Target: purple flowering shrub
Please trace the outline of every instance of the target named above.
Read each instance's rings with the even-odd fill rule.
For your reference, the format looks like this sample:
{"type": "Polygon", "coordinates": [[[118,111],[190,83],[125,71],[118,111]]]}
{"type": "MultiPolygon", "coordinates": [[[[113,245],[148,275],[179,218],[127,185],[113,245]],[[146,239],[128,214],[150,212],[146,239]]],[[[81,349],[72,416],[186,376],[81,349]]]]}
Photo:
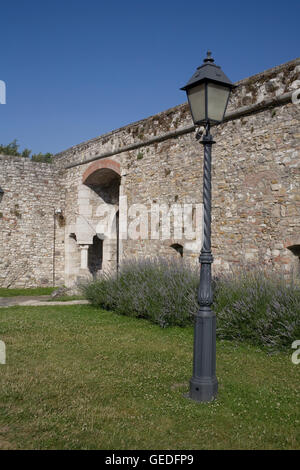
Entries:
{"type": "Polygon", "coordinates": [[[196,293],[199,276],[199,268],[194,268],[180,259],[153,259],[124,261],[121,266],[118,275],[114,274],[109,275],[105,274],[100,278],[82,287],[87,298],[94,305],[113,310],[117,313],[124,315],[145,318],[164,327],[175,325],[184,326],[192,323],[193,317],[197,309],[196,293]]]}
{"type": "Polygon", "coordinates": [[[259,270],[245,271],[236,274],[225,275],[214,281],[215,286],[214,307],[217,314],[217,337],[225,339],[244,341],[273,350],[279,350],[291,347],[292,342],[296,339],[300,339],[300,287],[286,281],[275,273],[270,274],[259,270]]]}
{"type": "MultiPolygon", "coordinates": [[[[290,348],[293,341],[300,338],[300,288],[284,280],[275,274],[252,269],[213,278],[214,301],[213,308],[217,315],[217,338],[244,341],[273,350],[290,348]]],[[[85,295],[92,304],[102,308],[112,310],[119,314],[147,319],[163,327],[191,325],[198,308],[197,299],[197,289],[199,282],[199,267],[193,267],[181,259],[172,259],[155,258],[149,259],[125,261],[121,265],[118,275],[105,273],[101,277],[82,286],[85,295]]]]}

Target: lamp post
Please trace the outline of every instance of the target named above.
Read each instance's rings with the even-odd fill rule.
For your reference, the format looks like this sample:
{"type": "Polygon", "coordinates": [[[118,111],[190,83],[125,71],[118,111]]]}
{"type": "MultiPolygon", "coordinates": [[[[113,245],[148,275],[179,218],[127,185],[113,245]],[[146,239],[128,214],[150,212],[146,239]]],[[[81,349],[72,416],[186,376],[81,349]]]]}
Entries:
{"type": "MultiPolygon", "coordinates": [[[[213,257],[211,251],[211,150],[214,143],[210,130],[211,125],[220,123],[224,118],[231,90],[235,87],[222,71],[220,67],[214,64],[214,60],[211,56],[211,52],[207,52],[203,65],[199,66],[189,82],[181,89],[186,91],[193,121],[196,126],[205,126],[205,133],[200,143],[204,146],[203,187],[204,233],[203,243],[199,260],[201,265],[200,272],[200,282],[198,292],[199,309],[195,317],[194,332],[194,342],[193,375],[190,381],[189,398],[199,402],[210,401],[217,397],[218,385],[216,374],[216,315],[211,309],[213,298],[211,279],[211,266],[213,262],[213,257]]],[[[200,139],[199,134],[195,138],[200,139]]]]}

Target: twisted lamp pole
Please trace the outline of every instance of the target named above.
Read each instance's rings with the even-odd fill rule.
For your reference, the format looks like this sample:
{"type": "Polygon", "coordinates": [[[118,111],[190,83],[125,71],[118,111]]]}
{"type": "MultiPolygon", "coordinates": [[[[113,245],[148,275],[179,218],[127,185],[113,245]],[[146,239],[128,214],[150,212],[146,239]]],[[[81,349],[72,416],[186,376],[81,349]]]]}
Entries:
{"type": "MultiPolygon", "coordinates": [[[[211,52],[207,52],[207,56],[188,82],[182,89],[186,91],[194,124],[206,127],[201,143],[204,147],[203,184],[204,234],[202,249],[199,257],[200,265],[200,281],[198,291],[198,297],[199,309],[195,317],[194,336],[193,375],[190,382],[189,398],[200,402],[213,400],[217,396],[218,386],[216,375],[216,317],[211,308],[213,300],[211,277],[211,266],[213,262],[213,257],[211,251],[211,159],[213,140],[210,130],[211,124],[219,124],[224,118],[231,90],[235,87],[211,56],[211,52]]],[[[198,133],[196,139],[200,138],[198,133]]]]}
{"type": "Polygon", "coordinates": [[[216,397],[218,389],[218,382],[216,376],[216,316],[211,307],[213,301],[213,297],[211,281],[211,266],[213,262],[213,257],[211,251],[211,157],[212,145],[215,143],[210,132],[210,124],[207,122],[205,133],[201,142],[204,147],[203,182],[203,208],[204,232],[203,243],[199,260],[201,265],[200,270],[200,282],[198,290],[198,297],[199,309],[195,317],[194,338],[194,346],[193,375],[190,381],[190,392],[189,397],[197,401],[209,401],[216,397]]]}

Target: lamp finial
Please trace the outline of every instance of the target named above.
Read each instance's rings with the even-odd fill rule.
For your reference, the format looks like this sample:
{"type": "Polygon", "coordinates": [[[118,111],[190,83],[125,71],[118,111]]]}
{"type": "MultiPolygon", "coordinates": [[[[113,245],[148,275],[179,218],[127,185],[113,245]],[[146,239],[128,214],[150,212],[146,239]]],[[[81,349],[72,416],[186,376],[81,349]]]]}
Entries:
{"type": "Polygon", "coordinates": [[[214,61],[215,60],[211,57],[212,53],[212,52],[208,50],[207,52],[207,56],[204,60],[204,63],[213,63],[214,61]]]}

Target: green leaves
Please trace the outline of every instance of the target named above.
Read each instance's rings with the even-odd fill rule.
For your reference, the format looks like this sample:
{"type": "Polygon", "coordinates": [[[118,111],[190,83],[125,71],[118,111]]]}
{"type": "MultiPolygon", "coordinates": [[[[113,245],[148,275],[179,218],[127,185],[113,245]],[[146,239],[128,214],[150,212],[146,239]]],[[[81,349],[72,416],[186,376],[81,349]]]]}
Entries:
{"type": "Polygon", "coordinates": [[[53,154],[49,153],[49,152],[44,154],[40,152],[38,154],[34,154],[30,157],[31,151],[31,150],[26,148],[21,152],[19,152],[19,146],[21,146],[17,143],[17,139],[14,139],[10,144],[6,145],[1,145],[0,143],[0,154],[6,155],[17,156],[24,158],[29,158],[33,161],[38,162],[48,163],[52,163],[53,159],[53,154]]]}

